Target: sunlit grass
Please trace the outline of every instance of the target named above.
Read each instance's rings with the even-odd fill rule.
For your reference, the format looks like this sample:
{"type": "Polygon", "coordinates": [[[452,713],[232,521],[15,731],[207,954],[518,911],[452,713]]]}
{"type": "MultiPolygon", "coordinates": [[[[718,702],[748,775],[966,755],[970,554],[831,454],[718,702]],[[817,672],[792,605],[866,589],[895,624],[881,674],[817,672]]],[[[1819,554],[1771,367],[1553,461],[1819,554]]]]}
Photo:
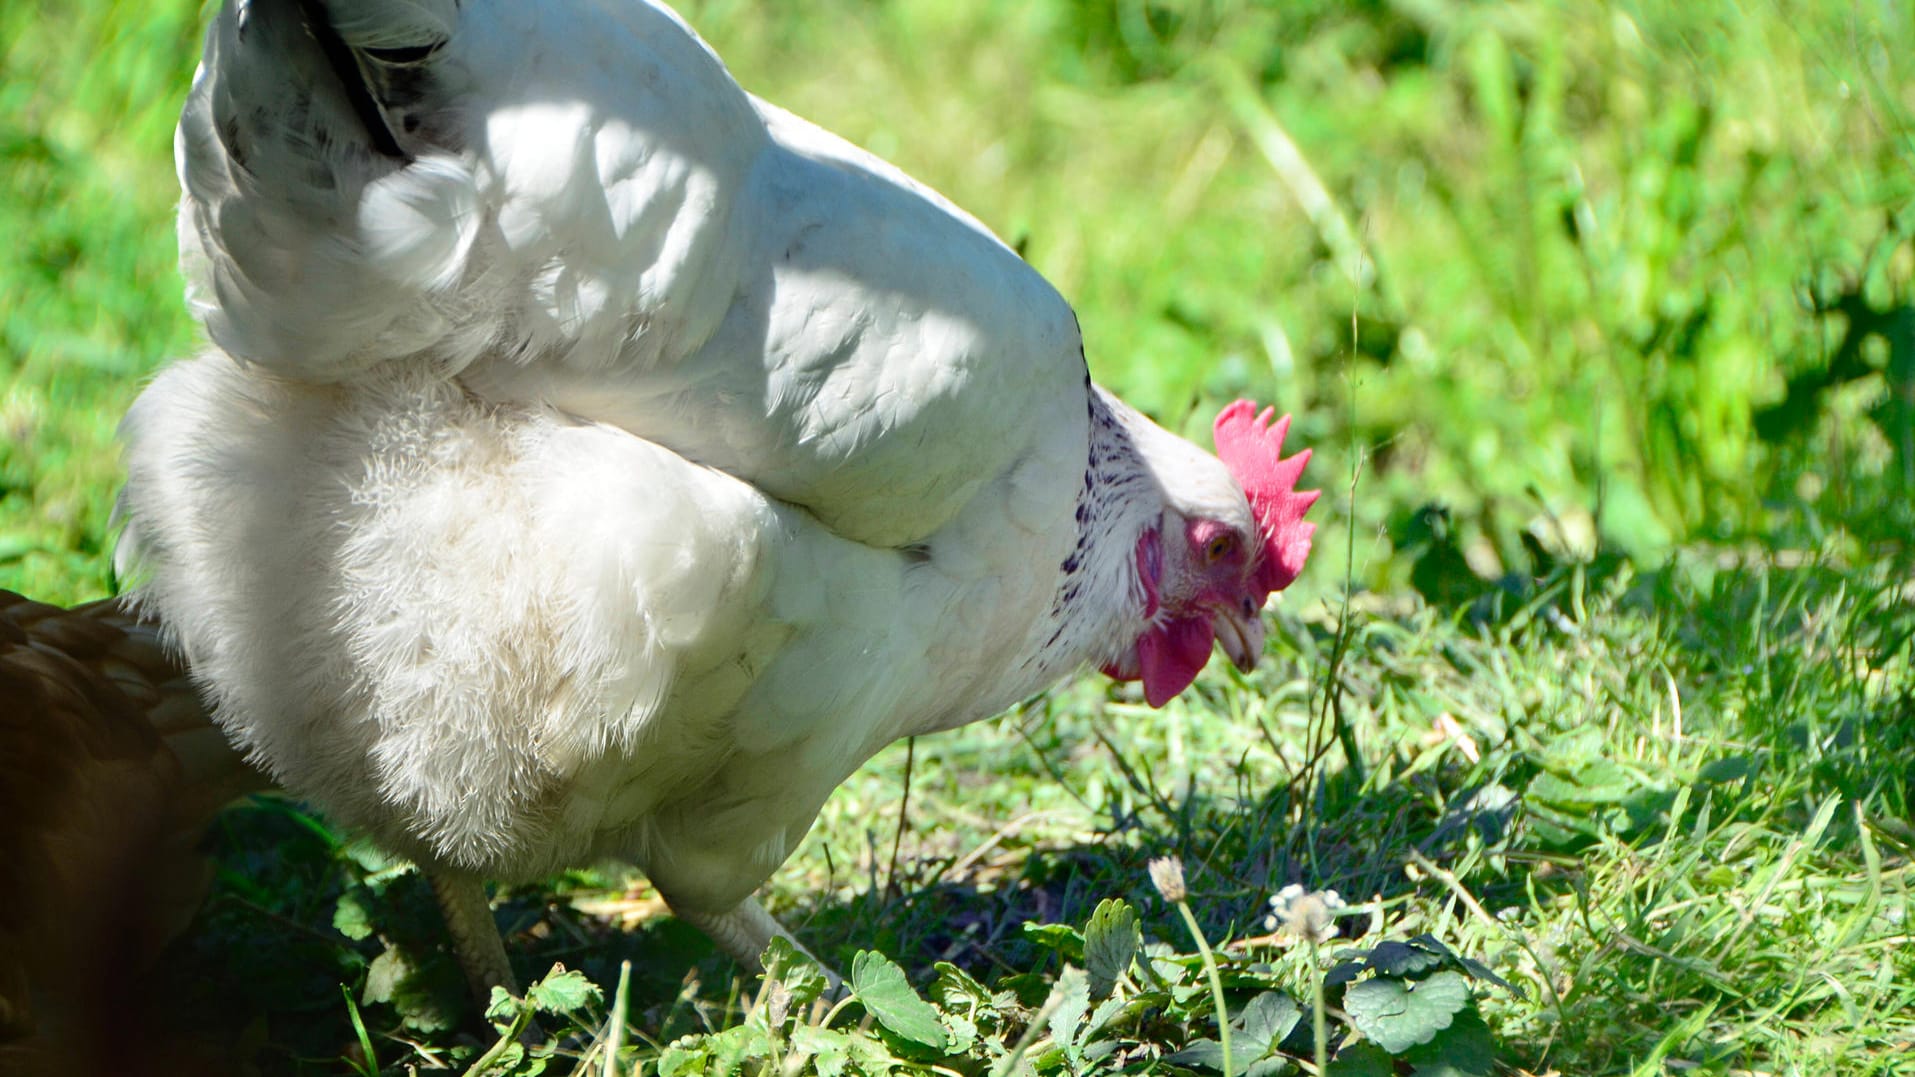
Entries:
{"type": "MultiPolygon", "coordinates": [[[[1188,906],[1225,965],[1231,1013],[1242,1013],[1248,962],[1257,961],[1269,896],[1291,883],[1340,892],[1353,906],[1325,953],[1428,933],[1512,982],[1517,992],[1482,987],[1477,1000],[1504,1062],[1538,1073],[1892,1073],[1915,1036],[1915,948],[1908,935],[1915,837],[1907,819],[1915,735],[1910,606],[1883,573],[1810,567],[1591,579],[1570,572],[1503,617],[1477,623],[1421,611],[1358,608],[1338,682],[1364,765],[1361,782],[1344,764],[1324,712],[1332,610],[1311,604],[1281,616],[1268,665],[1250,677],[1212,670],[1188,697],[1157,713],[1089,681],[1020,713],[917,743],[907,803],[901,800],[904,750],[885,752],[830,801],[813,836],[771,883],[770,903],[825,960],[847,969],[856,950],[878,949],[924,977],[938,960],[1026,992],[1034,1009],[1062,967],[1025,923],[1084,924],[1100,900],[1123,897],[1142,913],[1143,934],[1191,954],[1187,924],[1152,888],[1147,862],[1170,855],[1183,861],[1188,906]],[[900,821],[906,825],[902,856],[889,852],[900,821]]],[[[208,909],[190,964],[202,1015],[263,1012],[304,1052],[345,1051],[354,1035],[343,1007],[306,1008],[310,983],[362,983],[368,964],[389,951],[425,968],[413,992],[362,1007],[388,1067],[459,1048],[436,1015],[457,1004],[459,976],[439,950],[425,885],[359,848],[318,841],[277,807],[236,813],[227,854],[238,867],[208,909]],[[378,935],[325,947],[337,904],[378,935]]],[[[535,977],[556,959],[609,989],[632,960],[629,1058],[650,1060],[668,1041],[735,1026],[760,992],[693,932],[670,921],[642,879],[612,869],[510,894],[500,913],[524,972],[535,977]]],[[[1207,1006],[1154,1029],[1163,1055],[1217,1031],[1207,1006]]],[[[1308,1013],[1308,978],[1291,988],[1308,1013]]],[[[1191,957],[1199,998],[1211,990],[1191,957]]]]}
{"type": "MultiPolygon", "coordinates": [[[[1478,996],[1506,1065],[1566,1074],[1711,1073],[1890,1074],[1915,1047],[1915,947],[1910,947],[1912,695],[1908,496],[1915,464],[1910,17],[1887,5],[1135,3],[704,2],[685,8],[747,86],[899,162],[1010,239],[1078,305],[1096,375],[1167,421],[1199,434],[1215,404],[1244,393],[1296,410],[1325,496],[1317,560],[1277,616],[1270,664],[1249,679],[1217,670],[1162,712],[1088,679],[1003,718],[916,743],[907,807],[902,747],[882,755],[833,796],[812,839],[771,883],[772,903],[831,961],[877,948],[917,976],[946,959],[984,980],[1050,987],[1059,965],[1020,925],[1084,922],[1101,898],[1127,897],[1151,936],[1181,945],[1185,926],[1151,891],[1144,864],[1169,854],[1186,864],[1190,909],[1227,963],[1285,884],[1336,890],[1366,912],[1345,925],[1368,941],[1430,933],[1524,989],[1478,996]]],[[[0,232],[13,242],[0,270],[0,585],[58,601],[109,593],[115,423],[152,369],[195,345],[172,266],[170,126],[198,50],[195,4],[94,3],[0,8],[6,75],[0,86],[0,232]]],[[[459,996],[424,887],[408,872],[275,801],[226,817],[220,889],[171,968],[181,1027],[234,1031],[269,1013],[263,1072],[350,1072],[359,1016],[384,1073],[474,1058],[485,1048],[446,1024],[459,996]],[[409,993],[366,993],[371,966],[417,961],[409,993]]],[[[736,1026],[760,991],[660,910],[640,880],[608,868],[507,896],[502,917],[527,974],[560,960],[609,990],[632,960],[626,1060],[656,1060],[671,1039],[736,1026]]],[[[1188,1014],[1164,1022],[1162,1046],[1217,1030],[1188,1014]]],[[[541,1018],[554,1039],[604,1030],[541,1018]]]]}
{"type": "MultiPolygon", "coordinates": [[[[712,0],[685,9],[748,86],[899,162],[1010,238],[1079,306],[1094,373],[1152,412],[1199,435],[1218,402],[1246,393],[1295,410],[1326,471],[1345,472],[1354,450],[1372,464],[1364,498],[1320,511],[1353,514],[1375,551],[1360,582],[1385,590],[1408,586],[1420,560],[1462,557],[1481,576],[1538,569],[1538,550],[1585,554],[1597,543],[1656,558],[1676,543],[1776,534],[1845,549],[1905,530],[1915,412],[1906,405],[1911,242],[1911,20],[1879,5],[1265,4],[1233,0],[1160,8],[1135,2],[938,5],[831,0],[780,6],[712,0]],[[1424,509],[1441,505],[1452,523],[1432,538],[1424,509]],[[1273,133],[1296,150],[1289,162],[1270,156],[1273,133]],[[1316,184],[1328,211],[1299,193],[1316,184]]],[[[14,195],[0,209],[16,252],[0,270],[0,415],[9,430],[0,464],[0,580],[61,599],[101,592],[113,424],[146,371],[192,344],[172,267],[170,125],[197,53],[194,4],[9,7],[0,161],[14,195]]]]}

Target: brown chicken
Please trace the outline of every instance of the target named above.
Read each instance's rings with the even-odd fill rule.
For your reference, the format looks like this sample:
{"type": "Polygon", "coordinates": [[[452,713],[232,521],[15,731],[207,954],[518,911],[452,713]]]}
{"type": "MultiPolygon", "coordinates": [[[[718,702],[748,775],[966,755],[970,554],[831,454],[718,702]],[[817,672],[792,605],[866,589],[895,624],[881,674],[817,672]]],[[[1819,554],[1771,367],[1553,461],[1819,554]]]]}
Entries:
{"type": "Polygon", "coordinates": [[[0,590],[0,1075],[155,1071],[130,997],[142,971],[188,925],[213,874],[199,842],[209,822],[233,797],[268,786],[211,724],[186,674],[161,645],[157,630],[106,600],[67,611],[0,590]]]}

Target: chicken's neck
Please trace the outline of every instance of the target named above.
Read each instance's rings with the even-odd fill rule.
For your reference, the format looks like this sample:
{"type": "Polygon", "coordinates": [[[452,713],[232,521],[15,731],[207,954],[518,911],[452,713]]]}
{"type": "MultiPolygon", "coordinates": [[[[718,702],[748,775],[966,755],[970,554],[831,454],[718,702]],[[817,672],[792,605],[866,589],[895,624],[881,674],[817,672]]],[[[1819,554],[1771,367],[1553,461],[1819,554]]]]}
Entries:
{"type": "Polygon", "coordinates": [[[1148,626],[1147,599],[1136,561],[1137,542],[1148,528],[1160,526],[1165,503],[1162,487],[1143,459],[1131,427],[1147,420],[1094,385],[1089,395],[1089,445],[1084,475],[1075,510],[1077,537],[1071,553],[1061,562],[1059,583],[1047,615],[1044,641],[1033,656],[1033,664],[1051,680],[1087,663],[1102,664],[1127,651],[1148,626]]]}

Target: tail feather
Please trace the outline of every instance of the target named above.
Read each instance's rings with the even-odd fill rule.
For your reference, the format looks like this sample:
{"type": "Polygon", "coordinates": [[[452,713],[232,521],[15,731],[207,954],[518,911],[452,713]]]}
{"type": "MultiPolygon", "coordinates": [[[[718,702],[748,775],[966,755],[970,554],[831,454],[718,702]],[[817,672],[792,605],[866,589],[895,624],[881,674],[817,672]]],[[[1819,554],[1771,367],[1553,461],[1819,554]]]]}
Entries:
{"type": "Polygon", "coordinates": [[[614,362],[641,365],[687,355],[713,336],[738,294],[754,234],[748,197],[771,138],[764,117],[711,51],[669,9],[639,0],[553,5],[513,0],[229,0],[209,27],[201,67],[182,114],[175,145],[183,188],[178,237],[190,304],[216,344],[233,357],[305,383],[348,383],[380,364],[402,362],[453,375],[487,356],[530,365],[549,359],[598,372],[614,362]]]}
{"type": "Polygon", "coordinates": [[[450,38],[458,21],[459,5],[456,0],[302,0],[302,5],[321,10],[332,28],[350,48],[372,52],[375,59],[404,59],[409,55],[416,59],[416,50],[436,48],[450,38]]]}
{"type": "Polygon", "coordinates": [[[341,90],[358,118],[373,149],[386,156],[409,162],[411,156],[401,146],[387,122],[361,57],[344,39],[328,19],[328,12],[321,0],[297,0],[306,27],[337,79],[341,90]]]}
{"type": "Polygon", "coordinates": [[[435,82],[442,47],[455,29],[458,6],[450,0],[250,0],[226,5],[208,28],[204,57],[176,133],[175,152],[182,189],[179,237],[190,302],[218,345],[241,359],[320,380],[340,380],[384,359],[442,341],[453,319],[427,297],[456,274],[476,227],[475,192],[469,169],[449,167],[448,125],[435,120],[444,103],[435,82]]]}

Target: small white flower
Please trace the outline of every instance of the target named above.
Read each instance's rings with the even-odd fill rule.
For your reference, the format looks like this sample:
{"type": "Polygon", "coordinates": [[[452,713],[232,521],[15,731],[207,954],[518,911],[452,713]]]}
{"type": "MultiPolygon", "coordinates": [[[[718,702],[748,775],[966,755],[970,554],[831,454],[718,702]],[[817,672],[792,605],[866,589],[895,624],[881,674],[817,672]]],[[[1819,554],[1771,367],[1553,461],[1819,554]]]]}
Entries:
{"type": "Polygon", "coordinates": [[[1266,928],[1285,936],[1284,942],[1303,941],[1321,945],[1337,937],[1340,932],[1334,918],[1347,905],[1335,890],[1307,891],[1302,885],[1292,884],[1285,887],[1270,899],[1271,914],[1265,920],[1266,928]]]}

